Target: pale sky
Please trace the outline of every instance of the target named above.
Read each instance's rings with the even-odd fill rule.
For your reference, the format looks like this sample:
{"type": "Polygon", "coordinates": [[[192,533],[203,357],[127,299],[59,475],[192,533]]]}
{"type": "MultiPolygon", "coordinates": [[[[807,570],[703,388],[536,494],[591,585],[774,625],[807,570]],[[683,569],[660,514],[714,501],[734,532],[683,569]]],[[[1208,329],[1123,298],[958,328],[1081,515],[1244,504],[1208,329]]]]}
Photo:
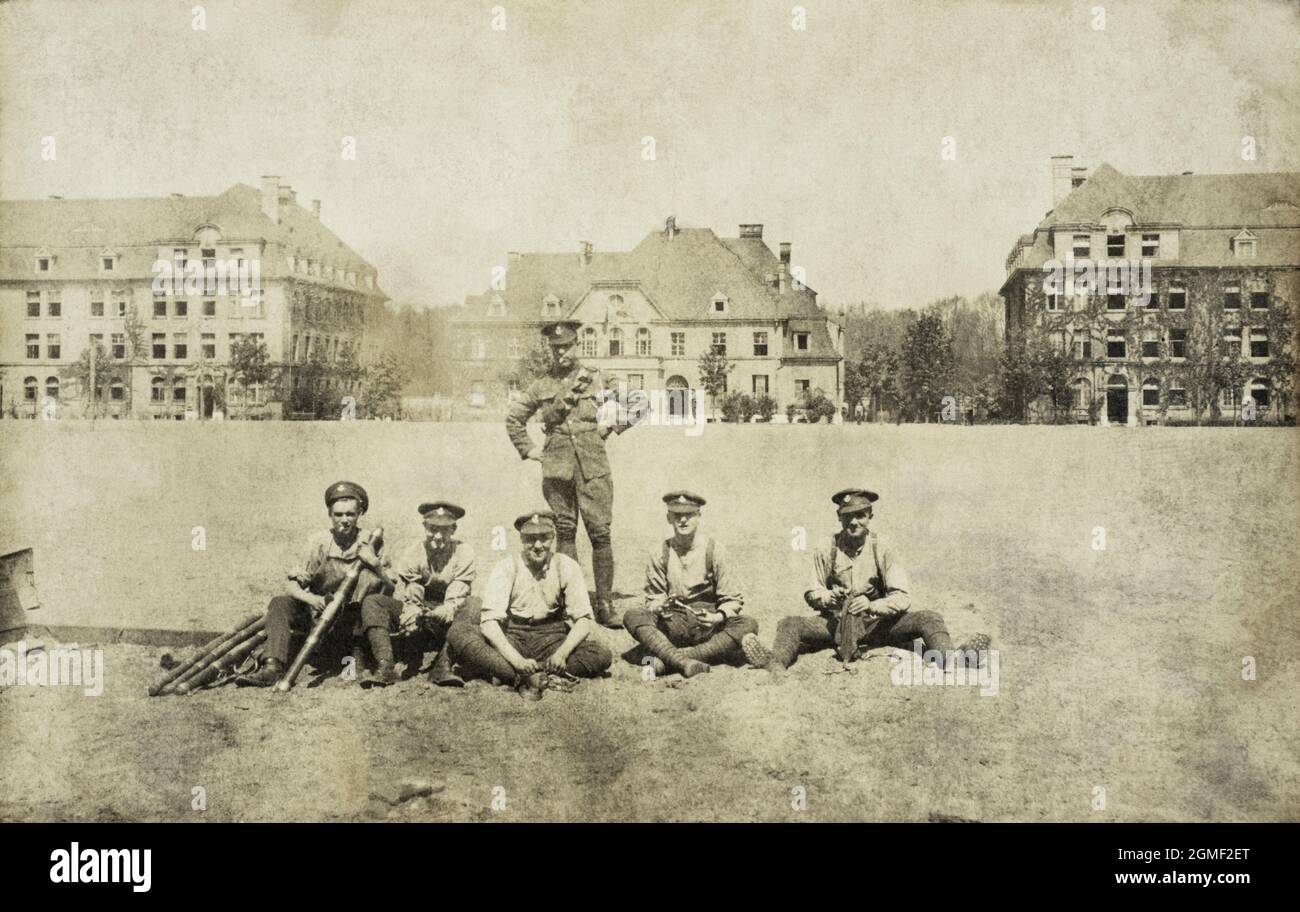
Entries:
{"type": "Polygon", "coordinates": [[[335,1],[13,2],[0,7],[0,198],[200,195],[276,173],[305,201],[320,197],[324,222],[379,269],[382,287],[398,302],[443,306],[484,290],[507,251],[577,251],[581,239],[601,250],[628,249],[669,216],[732,237],[741,222],[762,222],[770,247],[791,240],[794,260],[828,307],[870,300],[892,308],[998,289],[1007,252],[1051,208],[1049,156],[1068,153],[1090,169],[1105,161],[1125,173],[1300,171],[1300,12],[1290,3],[1059,2],[804,2],[806,30],[793,29],[791,0],[544,2],[335,1]],[[1243,136],[1256,139],[1257,160],[1241,159],[1243,136]],[[57,160],[40,158],[45,136],[56,137],[57,160]],[[492,30],[494,5],[505,9],[505,31],[492,30]],[[956,160],[940,157],[944,136],[955,140],[956,160]],[[341,156],[346,136],[356,140],[356,161],[341,156]],[[654,137],[655,160],[643,159],[645,136],[654,137]],[[199,5],[206,15],[206,30],[192,28],[199,5]]]}

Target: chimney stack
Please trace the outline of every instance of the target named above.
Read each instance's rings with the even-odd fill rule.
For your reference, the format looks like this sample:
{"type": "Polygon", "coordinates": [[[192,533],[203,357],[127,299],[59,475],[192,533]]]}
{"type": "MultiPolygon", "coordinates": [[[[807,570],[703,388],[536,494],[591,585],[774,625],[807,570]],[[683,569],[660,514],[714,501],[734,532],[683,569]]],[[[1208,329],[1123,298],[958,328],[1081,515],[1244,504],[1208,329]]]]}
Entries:
{"type": "Polygon", "coordinates": [[[779,266],[778,279],[778,288],[780,293],[783,294],[789,290],[790,282],[790,274],[788,261],[783,258],[779,266]]]}
{"type": "Polygon", "coordinates": [[[311,201],[311,209],[313,217],[319,220],[320,216],[320,208],[321,202],[318,198],[311,201]]]}
{"type": "Polygon", "coordinates": [[[1077,188],[1085,183],[1087,176],[1087,168],[1082,166],[1074,166],[1071,170],[1071,189],[1077,188]]]}
{"type": "Polygon", "coordinates": [[[740,239],[749,238],[762,239],[763,224],[739,224],[740,239]]]}
{"type": "Polygon", "coordinates": [[[282,203],[296,202],[296,192],[290,185],[284,185],[279,188],[279,201],[282,203]]]}
{"type": "Polygon", "coordinates": [[[262,177],[261,194],[261,209],[274,224],[279,224],[279,176],[269,175],[262,177]]]}
{"type": "Polygon", "coordinates": [[[592,243],[588,241],[580,241],[580,260],[581,264],[584,268],[590,263],[592,256],[592,243]]]}
{"type": "Polygon", "coordinates": [[[1071,190],[1072,167],[1073,155],[1057,155],[1051,157],[1052,189],[1052,201],[1053,207],[1057,206],[1060,202],[1071,190]]]}
{"type": "Polygon", "coordinates": [[[786,267],[787,271],[791,262],[791,242],[781,242],[779,246],[780,256],[780,261],[786,267]]]}

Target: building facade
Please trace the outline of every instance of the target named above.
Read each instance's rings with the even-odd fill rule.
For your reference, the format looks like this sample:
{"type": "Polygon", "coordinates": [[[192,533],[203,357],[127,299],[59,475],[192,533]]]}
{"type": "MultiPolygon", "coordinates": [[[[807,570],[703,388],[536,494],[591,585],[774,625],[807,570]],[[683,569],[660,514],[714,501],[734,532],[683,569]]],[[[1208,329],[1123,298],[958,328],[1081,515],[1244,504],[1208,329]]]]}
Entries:
{"type": "Polygon", "coordinates": [[[462,311],[450,320],[451,341],[457,367],[457,394],[473,404],[498,409],[517,391],[519,363],[539,339],[539,328],[546,322],[563,318],[581,322],[578,345],[581,359],[605,372],[612,385],[625,384],[627,389],[679,391],[665,400],[676,404],[696,401],[690,391],[700,388],[699,357],[710,349],[723,355],[735,366],[728,377],[727,391],[774,398],[779,412],[819,390],[838,405],[842,398],[842,341],[839,328],[817,304],[816,293],[801,282],[791,264],[791,244],[781,243],[779,257],[764,243],[761,224],[740,225],[739,238],[720,238],[707,228],[678,228],[671,218],[660,231],[652,231],[630,252],[599,253],[585,242],[571,254],[509,254],[504,275],[485,294],[468,297],[462,311]]]}
{"type": "MultiPolygon", "coordinates": [[[[1002,287],[1008,344],[1036,337],[1069,357],[1071,391],[1068,416],[1073,421],[1133,425],[1240,419],[1273,423],[1293,416],[1294,354],[1294,308],[1300,297],[1300,173],[1208,175],[1127,176],[1104,164],[1089,175],[1066,155],[1053,158],[1054,206],[1032,232],[1018,239],[1006,261],[1007,277],[1002,287]]],[[[1031,418],[1046,419],[1052,412],[1049,402],[1039,401],[1031,408],[1031,418]]]]}
{"type": "Polygon", "coordinates": [[[0,408],[6,417],[74,417],[205,418],[221,412],[276,417],[282,408],[273,391],[257,383],[245,388],[229,371],[231,346],[245,337],[263,343],[289,388],[297,381],[294,368],[314,357],[333,361],[352,352],[363,361],[366,320],[387,299],[378,286],[377,271],[321,223],[319,200],[308,211],[298,204],[294,190],[273,176],[263,178],[260,190],[239,183],[218,196],[87,200],[0,200],[0,408]],[[96,406],[92,411],[87,365],[94,350],[96,406]]]}

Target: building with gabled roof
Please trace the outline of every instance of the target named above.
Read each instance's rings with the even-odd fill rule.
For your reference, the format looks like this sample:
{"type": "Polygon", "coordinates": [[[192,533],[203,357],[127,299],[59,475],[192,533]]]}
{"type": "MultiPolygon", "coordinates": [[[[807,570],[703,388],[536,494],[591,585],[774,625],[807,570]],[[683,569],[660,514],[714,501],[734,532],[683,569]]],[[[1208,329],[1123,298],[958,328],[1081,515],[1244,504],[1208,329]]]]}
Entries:
{"type": "MultiPolygon", "coordinates": [[[[292,368],[314,356],[332,359],[352,348],[363,361],[366,319],[386,300],[373,267],[320,221],[320,201],[302,208],[293,189],[269,175],[258,189],[240,183],[215,196],[64,200],[0,200],[0,407],[6,415],[35,416],[51,400],[54,414],[73,417],[88,412],[89,397],[68,373],[87,349],[96,347],[99,395],[107,415],[165,418],[209,417],[226,397],[230,346],[244,335],[265,343],[271,362],[288,367],[289,383],[297,382],[292,368]]],[[[278,413],[265,389],[253,388],[233,397],[256,413],[278,413]]]]}
{"type": "MultiPolygon", "coordinates": [[[[1019,237],[1006,260],[1007,275],[1000,292],[1005,302],[1007,343],[1038,335],[1069,356],[1072,370],[1070,419],[1108,424],[1161,424],[1247,416],[1254,421],[1280,421],[1289,417],[1294,376],[1294,310],[1300,299],[1300,173],[1125,175],[1105,163],[1089,174],[1068,156],[1053,157],[1053,205],[1031,233],[1019,237]]],[[[1032,411],[1041,419],[1051,410],[1040,402],[1032,411]]]]}
{"type": "Polygon", "coordinates": [[[579,352],[583,361],[603,370],[612,383],[625,382],[629,389],[684,390],[699,387],[698,359],[709,348],[720,352],[736,365],[728,379],[728,390],[773,397],[779,409],[799,404],[816,389],[838,404],[842,398],[842,343],[839,326],[829,319],[791,264],[791,245],[783,242],[777,255],[763,241],[761,224],[741,224],[738,238],[721,238],[708,228],[679,228],[671,217],[662,230],[652,231],[629,252],[599,252],[584,241],[574,253],[511,254],[499,287],[467,298],[462,312],[451,320],[453,345],[462,385],[458,391],[476,405],[499,405],[510,398],[517,363],[536,342],[541,325],[560,318],[580,321],[579,352]]]}

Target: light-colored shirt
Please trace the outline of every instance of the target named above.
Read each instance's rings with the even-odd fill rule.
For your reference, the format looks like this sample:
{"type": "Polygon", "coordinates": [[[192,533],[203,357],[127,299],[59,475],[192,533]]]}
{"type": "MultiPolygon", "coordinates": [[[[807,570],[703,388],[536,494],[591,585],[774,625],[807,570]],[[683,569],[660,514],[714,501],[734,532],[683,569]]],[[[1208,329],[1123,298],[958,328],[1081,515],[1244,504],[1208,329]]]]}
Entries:
{"type": "MultiPolygon", "coordinates": [[[[363,541],[369,540],[372,530],[360,530],[350,545],[345,549],[340,547],[331,530],[323,530],[310,536],[303,549],[306,556],[304,561],[291,567],[287,574],[288,578],[297,582],[302,588],[319,595],[325,595],[333,593],[346,576],[351,564],[358,559],[358,550],[363,541]]],[[[377,553],[381,566],[387,568],[390,564],[389,558],[384,555],[382,549],[377,553]]]]}
{"type": "Polygon", "coordinates": [[[476,557],[471,546],[459,540],[453,540],[449,547],[439,552],[433,552],[426,541],[413,543],[402,555],[394,569],[399,581],[394,596],[407,603],[450,606],[453,610],[459,609],[471,592],[476,572],[476,557]]]}
{"type": "Polygon", "coordinates": [[[505,622],[510,616],[531,621],[562,618],[572,622],[593,615],[584,577],[580,565],[566,554],[554,553],[545,567],[535,573],[520,554],[511,555],[497,564],[489,576],[484,593],[480,622],[505,622]]]}
{"type": "Polygon", "coordinates": [[[827,545],[814,550],[812,575],[805,592],[805,601],[817,611],[833,610],[835,606],[831,591],[835,587],[845,588],[851,595],[864,594],[872,602],[884,600],[879,607],[905,611],[910,607],[910,584],[907,574],[886,539],[869,534],[859,551],[853,552],[845,545],[843,533],[837,533],[827,545]],[[875,556],[871,545],[875,537],[875,556]]]}
{"type": "MultiPolygon", "coordinates": [[[[689,550],[680,554],[670,538],[666,566],[662,544],[651,553],[646,569],[645,606],[648,611],[659,612],[671,598],[681,598],[708,580],[706,552],[710,539],[706,534],[696,532],[689,550]]],[[[743,607],[743,598],[738,577],[721,545],[713,541],[713,559],[715,579],[715,591],[701,600],[715,599],[716,608],[728,617],[737,615],[743,607]]]]}

